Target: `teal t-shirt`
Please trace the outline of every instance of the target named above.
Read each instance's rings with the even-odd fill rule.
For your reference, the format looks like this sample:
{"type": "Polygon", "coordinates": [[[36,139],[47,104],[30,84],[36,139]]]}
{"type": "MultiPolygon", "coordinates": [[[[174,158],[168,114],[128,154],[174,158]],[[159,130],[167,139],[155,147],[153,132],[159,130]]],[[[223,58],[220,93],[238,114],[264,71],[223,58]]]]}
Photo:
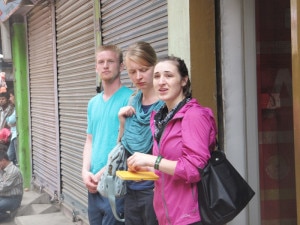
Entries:
{"type": "Polygon", "coordinates": [[[103,100],[103,92],[99,93],[89,101],[87,111],[87,134],[92,134],[92,151],[91,166],[90,171],[94,174],[98,172],[102,168],[106,165],[109,152],[113,149],[117,143],[118,132],[119,128],[119,124],[118,113],[120,108],[128,104],[128,100],[133,91],[126,87],[122,87],[117,91],[106,101],[103,100]]]}

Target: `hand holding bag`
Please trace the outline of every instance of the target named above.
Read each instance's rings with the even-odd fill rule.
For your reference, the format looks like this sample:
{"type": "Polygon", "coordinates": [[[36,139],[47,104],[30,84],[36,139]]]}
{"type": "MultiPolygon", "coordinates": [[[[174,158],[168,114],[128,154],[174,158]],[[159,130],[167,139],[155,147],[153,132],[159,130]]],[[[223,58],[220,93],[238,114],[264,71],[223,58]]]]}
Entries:
{"type": "MultiPolygon", "coordinates": [[[[98,184],[97,189],[99,193],[103,196],[108,198],[114,216],[117,220],[121,222],[125,222],[125,219],[120,217],[117,212],[116,205],[116,198],[124,197],[126,195],[127,191],[126,181],[116,176],[116,171],[127,171],[127,156],[126,151],[124,147],[121,142],[121,139],[123,135],[124,131],[125,117],[119,117],[120,123],[117,141],[117,145],[112,149],[108,156],[108,160],[103,173],[98,184]]],[[[129,105],[131,105],[135,94],[134,92],[129,99],[129,105]]]]}
{"type": "Polygon", "coordinates": [[[249,185],[227,159],[224,152],[220,150],[216,150],[211,153],[211,157],[204,169],[199,169],[201,180],[197,183],[198,187],[198,199],[201,221],[205,225],[222,225],[230,221],[240,213],[253,197],[255,193],[249,185]]]}

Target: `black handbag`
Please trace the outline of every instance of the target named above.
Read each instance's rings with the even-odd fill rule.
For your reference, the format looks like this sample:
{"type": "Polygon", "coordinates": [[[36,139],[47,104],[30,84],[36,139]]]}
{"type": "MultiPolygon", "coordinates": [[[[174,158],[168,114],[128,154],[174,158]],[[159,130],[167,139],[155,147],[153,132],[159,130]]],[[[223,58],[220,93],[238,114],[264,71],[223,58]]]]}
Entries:
{"type": "Polygon", "coordinates": [[[249,185],[227,159],[224,152],[220,150],[216,150],[211,153],[211,157],[204,169],[199,169],[201,176],[201,180],[197,183],[198,189],[198,199],[201,221],[205,225],[222,225],[230,221],[242,211],[252,198],[255,193],[249,185]]]}

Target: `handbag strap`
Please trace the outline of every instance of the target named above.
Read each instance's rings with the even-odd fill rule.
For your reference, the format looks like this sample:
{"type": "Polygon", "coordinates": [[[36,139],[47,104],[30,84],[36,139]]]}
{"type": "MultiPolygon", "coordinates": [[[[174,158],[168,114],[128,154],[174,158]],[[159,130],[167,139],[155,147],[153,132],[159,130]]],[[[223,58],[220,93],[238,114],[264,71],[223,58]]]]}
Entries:
{"type": "Polygon", "coordinates": [[[114,189],[115,191],[113,176],[109,175],[107,175],[106,179],[108,187],[108,198],[113,214],[116,219],[117,220],[121,222],[125,222],[125,219],[121,219],[117,213],[116,206],[116,201],[114,193],[114,189]]]}
{"type": "Polygon", "coordinates": [[[219,151],[224,152],[224,151],[221,147],[217,138],[215,140],[215,151],[219,151]]]}

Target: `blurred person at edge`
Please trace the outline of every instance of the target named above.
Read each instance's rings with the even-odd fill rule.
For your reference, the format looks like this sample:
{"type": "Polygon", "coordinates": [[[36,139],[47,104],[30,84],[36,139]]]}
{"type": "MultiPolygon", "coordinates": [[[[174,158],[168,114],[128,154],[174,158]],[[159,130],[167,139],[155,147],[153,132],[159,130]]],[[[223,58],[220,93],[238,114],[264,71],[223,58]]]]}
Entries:
{"type": "MultiPolygon", "coordinates": [[[[155,51],[148,42],[137,42],[129,47],[126,53],[125,60],[125,64],[129,77],[136,88],[137,88],[137,92],[133,94],[129,101],[129,105],[120,109],[119,114],[121,135],[123,133],[121,140],[122,144],[126,150],[127,156],[131,156],[134,152],[139,152],[148,154],[152,154],[153,139],[150,127],[150,115],[153,110],[157,111],[164,103],[158,99],[153,87],[153,75],[154,67],[157,61],[157,57],[155,51]],[[124,132],[121,130],[124,126],[124,132]]],[[[127,193],[125,197],[124,211],[125,213],[125,225],[159,225],[153,208],[153,195],[154,181],[142,181],[138,182],[134,181],[127,181],[127,193]]]]}
{"type": "Polygon", "coordinates": [[[0,95],[0,144],[3,145],[9,146],[10,134],[11,136],[10,128],[7,123],[6,118],[10,116],[14,111],[14,107],[12,104],[11,105],[9,100],[10,98],[10,94],[7,92],[1,92],[0,95]]]}
{"type": "MultiPolygon", "coordinates": [[[[97,186],[107,161],[110,152],[116,144],[118,136],[119,124],[118,113],[121,107],[126,106],[129,98],[132,92],[129,88],[122,86],[120,78],[121,71],[123,70],[123,56],[121,51],[116,45],[108,45],[106,46],[101,46],[97,49],[96,56],[96,70],[102,82],[103,87],[103,91],[99,93],[89,101],[87,109],[87,131],[86,140],[83,152],[82,178],[85,185],[88,190],[88,214],[90,225],[114,225],[123,224],[115,219],[110,206],[108,198],[102,196],[97,191],[97,186]]],[[[123,218],[124,204],[124,198],[118,198],[116,204],[117,211],[123,218]]]]}
{"type": "Polygon", "coordinates": [[[23,194],[23,178],[21,173],[18,167],[17,167],[10,161],[9,161],[7,153],[1,147],[0,152],[0,221],[7,218],[10,215],[6,212],[9,211],[13,211],[17,209],[20,205],[22,200],[23,194]]]}
{"type": "MultiPolygon", "coordinates": [[[[14,108],[13,113],[8,117],[6,119],[7,124],[10,128],[11,133],[11,137],[10,142],[7,153],[10,161],[11,161],[16,165],[18,164],[18,160],[17,143],[17,135],[16,122],[16,118],[15,107],[14,108]]],[[[12,106],[16,106],[15,105],[15,101],[14,90],[12,89],[7,92],[11,95],[10,96],[9,100],[12,106]]]]}
{"type": "Polygon", "coordinates": [[[151,130],[154,137],[153,155],[139,153],[135,153],[127,160],[129,169],[133,171],[152,170],[160,177],[155,183],[154,194],[154,207],[158,221],[160,225],[201,225],[201,217],[198,206],[197,183],[201,178],[197,168],[203,168],[210,157],[210,151],[214,150],[217,131],[213,113],[209,108],[202,107],[195,99],[191,97],[189,76],[187,68],[183,60],[177,57],[171,56],[158,62],[154,69],[154,78],[153,80],[154,88],[159,98],[165,102],[165,105],[157,112],[152,113],[150,121],[151,130]]]}

